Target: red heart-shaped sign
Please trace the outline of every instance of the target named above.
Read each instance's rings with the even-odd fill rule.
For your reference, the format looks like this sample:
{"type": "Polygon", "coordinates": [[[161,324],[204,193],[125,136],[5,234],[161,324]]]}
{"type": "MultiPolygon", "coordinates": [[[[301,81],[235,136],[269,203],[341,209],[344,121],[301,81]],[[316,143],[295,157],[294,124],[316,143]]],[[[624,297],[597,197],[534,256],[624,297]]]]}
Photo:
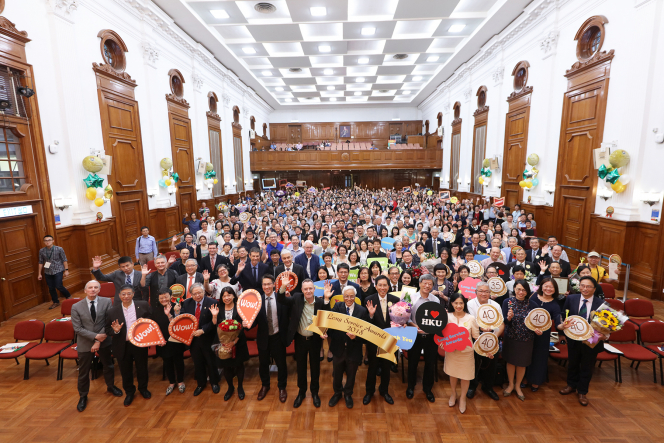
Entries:
{"type": "Polygon", "coordinates": [[[166,344],[166,342],[157,323],[150,319],[139,318],[131,327],[129,331],[130,342],[138,347],[146,347],[166,344]]]}
{"type": "Polygon", "coordinates": [[[438,317],[439,313],[438,311],[431,311],[431,315],[435,320],[438,317]]]}
{"type": "Polygon", "coordinates": [[[257,290],[250,289],[243,292],[238,299],[238,313],[243,320],[247,322],[249,327],[251,327],[262,306],[262,299],[261,295],[257,290]]]}
{"type": "Polygon", "coordinates": [[[434,338],[435,343],[440,347],[442,345],[444,352],[462,351],[472,345],[468,329],[465,328],[454,323],[450,323],[442,330],[442,337],[435,335],[434,338]]]}
{"type": "Polygon", "coordinates": [[[198,328],[198,322],[195,316],[191,314],[182,314],[177,316],[169,323],[168,330],[171,337],[176,340],[189,346],[193,339],[193,334],[198,328]]]}

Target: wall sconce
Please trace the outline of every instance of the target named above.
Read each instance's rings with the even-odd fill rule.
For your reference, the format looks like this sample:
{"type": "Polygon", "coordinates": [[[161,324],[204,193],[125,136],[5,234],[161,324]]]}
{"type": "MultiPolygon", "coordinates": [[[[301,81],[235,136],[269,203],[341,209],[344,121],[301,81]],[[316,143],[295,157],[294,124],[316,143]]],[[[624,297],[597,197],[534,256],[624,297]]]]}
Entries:
{"type": "Polygon", "coordinates": [[[602,186],[598,188],[597,192],[597,196],[598,196],[606,201],[610,198],[612,197],[612,191],[607,188],[602,186]]]}
{"type": "Polygon", "coordinates": [[[202,189],[202,185],[199,183],[197,183],[196,186],[196,190],[200,192],[202,189]]]}
{"type": "Polygon", "coordinates": [[[54,206],[61,211],[62,211],[67,208],[73,206],[73,199],[69,198],[60,198],[58,199],[54,199],[54,206]]]}
{"type": "Polygon", "coordinates": [[[176,191],[176,187],[172,186],[167,187],[169,195],[173,195],[176,191]]]}
{"type": "Polygon", "coordinates": [[[156,189],[148,189],[147,194],[149,198],[152,198],[156,196],[158,192],[158,190],[156,189]]]}
{"type": "Polygon", "coordinates": [[[555,185],[553,184],[548,184],[544,186],[544,189],[547,193],[552,194],[555,192],[555,185]]]}
{"type": "Polygon", "coordinates": [[[643,192],[640,197],[640,199],[643,203],[647,204],[652,207],[652,206],[660,201],[660,193],[654,192],[643,192]]]}

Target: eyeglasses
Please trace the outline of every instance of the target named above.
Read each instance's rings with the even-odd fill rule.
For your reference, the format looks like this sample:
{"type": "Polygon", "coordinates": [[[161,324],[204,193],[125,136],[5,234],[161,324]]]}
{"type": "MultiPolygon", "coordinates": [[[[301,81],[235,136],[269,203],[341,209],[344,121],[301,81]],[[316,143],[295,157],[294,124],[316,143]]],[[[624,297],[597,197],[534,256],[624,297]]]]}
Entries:
{"type": "Polygon", "coordinates": [[[594,286],[590,285],[580,285],[579,287],[583,289],[594,289],[594,286]]]}

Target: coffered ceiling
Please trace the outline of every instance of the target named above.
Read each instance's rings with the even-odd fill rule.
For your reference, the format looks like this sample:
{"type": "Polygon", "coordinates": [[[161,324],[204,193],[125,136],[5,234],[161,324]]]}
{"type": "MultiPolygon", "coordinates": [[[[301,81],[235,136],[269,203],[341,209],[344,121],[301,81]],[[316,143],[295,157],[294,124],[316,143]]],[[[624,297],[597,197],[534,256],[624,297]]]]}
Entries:
{"type": "Polygon", "coordinates": [[[462,63],[474,55],[481,46],[517,16],[530,0],[274,0],[267,2],[244,0],[153,0],[186,32],[202,44],[263,98],[274,107],[298,105],[389,103],[417,104],[425,98],[427,86],[434,88],[449,76],[462,63]]]}

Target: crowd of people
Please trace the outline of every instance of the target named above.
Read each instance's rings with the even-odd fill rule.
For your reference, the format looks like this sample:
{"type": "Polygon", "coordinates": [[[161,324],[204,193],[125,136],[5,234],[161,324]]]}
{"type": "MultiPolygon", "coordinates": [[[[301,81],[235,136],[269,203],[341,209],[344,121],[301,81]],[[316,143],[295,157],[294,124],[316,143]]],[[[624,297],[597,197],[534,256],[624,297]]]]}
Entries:
{"type": "MultiPolygon", "coordinates": [[[[220,392],[221,373],[228,386],[223,400],[228,400],[236,393],[243,400],[244,363],[248,360],[247,333],[256,338],[261,386],[257,399],[263,401],[271,387],[270,364],[276,363],[279,401],[287,401],[286,348],[294,341],[298,391],[293,407],[300,407],[309,389],[314,406],[322,404],[318,395],[320,366],[326,357],[333,365],[331,408],[343,398],[347,407],[352,408],[356,371],[364,363],[368,368],[362,404],[371,403],[379,376],[379,394],[389,405],[394,402],[390,394],[390,372],[396,372],[396,365],[378,356],[376,346],[354,335],[330,329],[322,337],[307,329],[320,309],[357,317],[383,329],[391,327],[389,307],[398,302],[403,286],[415,288],[409,325],[417,327],[416,314],[422,303],[432,300],[448,312],[448,322],[466,328],[473,340],[490,331],[502,338],[502,352],[494,356],[480,356],[470,348],[445,354],[444,368],[453,390],[448,405],[465,413],[467,400],[475,397],[477,389],[498,402],[495,385],[503,386],[503,397],[514,393],[523,402],[527,386],[534,394],[546,381],[551,334],[569,327],[563,312],[587,317],[604,299],[598,283],[609,276],[599,264],[599,254],[591,251],[586,262],[574,267],[553,235],[543,245],[537,237],[534,216],[518,208],[497,207],[486,201],[450,201],[429,190],[401,191],[392,189],[372,190],[356,187],[352,189],[330,189],[314,193],[264,192],[219,212],[216,219],[209,216],[209,208],[183,216],[184,232],[171,239],[170,249],[179,252],[180,258],[155,255],[153,272],[144,264],[138,272],[131,257],[121,257],[118,270],[103,275],[99,256],[92,260],[94,279],[85,286],[86,297],[72,313],[82,369],[88,368],[95,352],[105,366],[105,378],[109,393],[123,395],[113,382],[111,351],[120,366],[126,406],[132,403],[135,393],[133,366],[135,362],[139,394],[149,399],[147,365],[148,349],[133,346],[126,333],[137,318],[152,318],[159,326],[167,345],[156,347],[169,380],[165,393],[185,392],[183,353],[188,349],[194,362],[197,397],[209,383],[215,394],[220,392]],[[169,338],[168,323],[183,312],[197,316],[199,326],[189,347],[169,338]],[[252,325],[243,321],[237,311],[238,296],[249,288],[260,292],[263,305],[252,325]],[[477,309],[489,303],[502,312],[505,322],[496,329],[482,329],[476,321],[477,309]],[[472,298],[461,295],[459,285],[470,273],[468,262],[480,258],[484,272],[472,298]],[[228,318],[243,324],[243,330],[234,342],[218,344],[216,327],[228,318]],[[549,311],[553,328],[533,331],[524,324],[529,311],[538,307],[549,311]],[[505,295],[492,294],[486,281],[507,271],[510,276],[505,295]],[[99,281],[115,283],[115,304],[101,303],[99,281]],[[275,290],[285,271],[295,273],[298,283],[289,292],[275,290]],[[179,282],[185,289],[182,302],[173,302],[171,286],[179,282]],[[557,279],[574,275],[577,283],[560,292],[557,279]],[[233,358],[219,360],[215,351],[220,345],[233,350],[233,358]],[[315,282],[324,281],[322,294],[316,294],[315,282]],[[343,301],[332,306],[331,297],[342,294],[343,301]]],[[[434,403],[433,387],[438,350],[434,337],[418,328],[416,341],[408,353],[407,399],[414,399],[419,365],[423,360],[422,390],[427,400],[434,403]]],[[[602,348],[570,344],[567,384],[560,394],[577,393],[579,402],[585,406],[595,358],[602,348]]],[[[88,370],[79,370],[79,411],[86,409],[89,383],[88,370]]]]}

